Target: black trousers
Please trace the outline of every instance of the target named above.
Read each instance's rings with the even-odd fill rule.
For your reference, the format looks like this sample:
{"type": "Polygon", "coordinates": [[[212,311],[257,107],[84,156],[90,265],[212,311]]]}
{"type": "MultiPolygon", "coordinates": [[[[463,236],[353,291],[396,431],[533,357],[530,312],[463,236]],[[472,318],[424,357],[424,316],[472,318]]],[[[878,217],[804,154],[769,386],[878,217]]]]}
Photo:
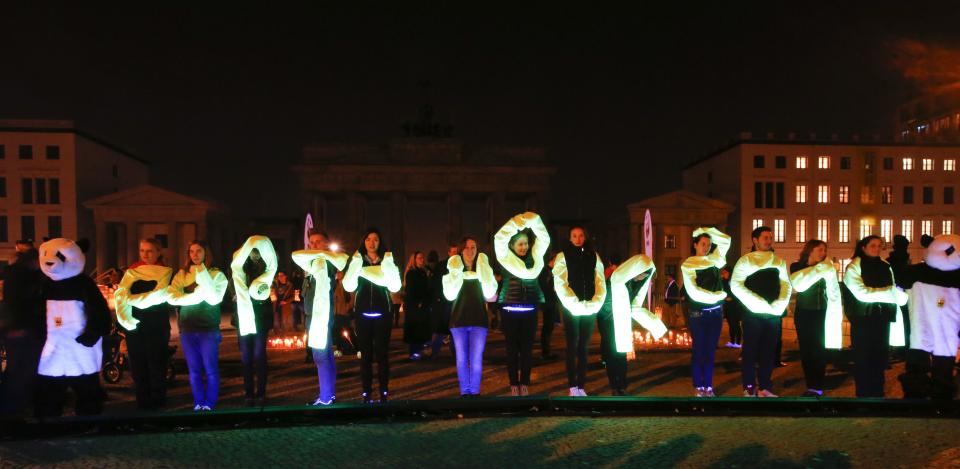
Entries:
{"type": "Polygon", "coordinates": [[[729,341],[734,344],[742,344],[743,338],[743,331],[741,323],[743,314],[741,308],[735,304],[737,302],[735,301],[725,303],[724,308],[724,313],[728,325],[729,341]]]}
{"type": "Polygon", "coordinates": [[[361,353],[361,375],[362,391],[369,396],[372,392],[373,370],[373,362],[376,361],[378,365],[379,390],[381,394],[388,392],[389,386],[389,362],[388,357],[389,343],[393,320],[392,312],[384,312],[381,316],[373,317],[362,314],[357,317],[357,330],[359,346],[361,353]]]}
{"type": "Polygon", "coordinates": [[[522,312],[513,312],[502,310],[501,317],[501,328],[505,337],[507,358],[507,367],[510,385],[529,385],[532,362],[532,351],[536,330],[538,316],[536,311],[522,312]]]}
{"type": "Polygon", "coordinates": [[[135,384],[137,405],[141,408],[157,408],[163,405],[166,399],[166,371],[168,366],[169,354],[170,327],[168,322],[151,321],[141,321],[135,331],[125,331],[125,337],[132,376],[135,384]]]}
{"type": "Polygon", "coordinates": [[[76,395],[75,415],[96,415],[101,413],[103,405],[104,394],[100,384],[99,372],[75,377],[55,377],[39,376],[37,380],[37,393],[34,410],[36,418],[51,417],[60,417],[63,413],[63,406],[66,400],[66,390],[71,387],[76,395]]]}
{"type": "Polygon", "coordinates": [[[540,340],[541,352],[543,356],[547,356],[551,354],[551,342],[552,336],[555,326],[558,321],[558,315],[557,308],[553,306],[544,306],[542,309],[542,321],[540,335],[540,340]]]}
{"type": "Polygon", "coordinates": [[[744,312],[743,319],[744,338],[742,350],[742,383],[744,388],[756,389],[757,384],[761,390],[772,391],[772,373],[775,363],[775,354],[781,331],[781,317],[765,314],[758,314],[750,312],[744,312]]]}
{"type": "Polygon", "coordinates": [[[601,340],[601,349],[603,352],[608,380],[611,391],[625,391],[627,384],[627,365],[626,354],[618,352],[616,348],[614,322],[611,314],[604,314],[602,313],[598,314],[597,319],[601,340]]]}
{"type": "Polygon", "coordinates": [[[854,358],[854,373],[856,392],[857,397],[884,397],[885,372],[889,359],[889,340],[890,322],[882,315],[871,316],[856,318],[851,321],[851,336],[854,358]]]}
{"type": "Polygon", "coordinates": [[[255,333],[241,336],[238,335],[238,342],[243,370],[244,386],[245,399],[264,398],[266,394],[268,372],[266,346],[267,330],[259,330],[255,333]]]}
{"type": "Polygon", "coordinates": [[[593,333],[595,322],[595,315],[581,316],[575,316],[563,307],[564,321],[564,329],[566,340],[566,368],[569,387],[583,388],[585,386],[589,344],[593,333]]]}
{"type": "Polygon", "coordinates": [[[797,309],[794,314],[794,321],[799,343],[801,362],[807,388],[822,391],[827,360],[827,351],[824,345],[825,337],[825,320],[826,310],[813,310],[797,309]]]}
{"type": "Polygon", "coordinates": [[[44,342],[40,337],[25,332],[21,337],[7,337],[4,342],[6,353],[6,366],[0,384],[0,415],[16,415],[28,408],[36,393],[37,371],[40,357],[44,342]]]}

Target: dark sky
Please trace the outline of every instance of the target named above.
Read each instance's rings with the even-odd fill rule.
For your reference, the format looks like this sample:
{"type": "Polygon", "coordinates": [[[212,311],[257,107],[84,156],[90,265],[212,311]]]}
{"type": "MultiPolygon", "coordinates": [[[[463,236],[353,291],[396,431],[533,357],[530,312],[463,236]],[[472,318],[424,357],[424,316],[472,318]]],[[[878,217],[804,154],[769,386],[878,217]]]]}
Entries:
{"type": "Polygon", "coordinates": [[[679,187],[679,168],[742,131],[890,135],[895,106],[918,91],[919,83],[904,78],[903,65],[893,66],[898,44],[907,39],[948,49],[957,45],[960,7],[951,2],[837,5],[802,2],[716,2],[711,6],[679,1],[675,7],[633,1],[628,8],[582,2],[561,7],[554,1],[528,5],[449,2],[338,2],[325,6],[191,9],[111,10],[6,6],[0,18],[0,117],[72,118],[85,129],[154,161],[152,182],[172,189],[237,204],[267,193],[259,208],[297,213],[298,201],[289,183],[288,164],[297,161],[302,144],[321,141],[381,141],[402,135],[401,123],[413,119],[422,100],[418,82],[432,81],[432,99],[441,119],[453,121],[456,135],[470,144],[543,144],[559,168],[556,215],[588,216],[601,206],[622,217],[624,204],[679,187]],[[226,183],[235,172],[248,188],[239,194],[226,183]],[[268,161],[269,170],[255,169],[257,161],[268,161]]]}

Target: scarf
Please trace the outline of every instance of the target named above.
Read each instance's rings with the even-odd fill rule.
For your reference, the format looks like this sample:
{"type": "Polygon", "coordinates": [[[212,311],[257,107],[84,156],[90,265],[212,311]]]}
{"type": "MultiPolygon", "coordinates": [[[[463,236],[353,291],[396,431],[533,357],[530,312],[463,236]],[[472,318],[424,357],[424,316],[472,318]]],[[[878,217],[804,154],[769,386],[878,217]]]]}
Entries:
{"type": "Polygon", "coordinates": [[[251,299],[262,300],[268,299],[270,294],[270,287],[277,269],[277,256],[271,241],[266,236],[255,235],[248,238],[243,246],[234,253],[231,264],[232,278],[236,294],[238,321],[238,332],[240,336],[258,333],[251,299]],[[253,249],[257,249],[266,267],[264,272],[254,279],[248,279],[243,267],[253,249]]]}
{"type": "Polygon", "coordinates": [[[169,298],[169,292],[167,288],[170,282],[172,274],[172,269],[161,265],[154,265],[140,264],[135,267],[128,268],[125,273],[114,294],[115,305],[118,322],[123,328],[129,331],[136,330],[139,320],[133,317],[132,311],[134,307],[143,309],[165,303],[169,298]],[[150,292],[138,293],[133,293],[129,290],[136,281],[151,281],[156,282],[156,286],[150,292]]]}

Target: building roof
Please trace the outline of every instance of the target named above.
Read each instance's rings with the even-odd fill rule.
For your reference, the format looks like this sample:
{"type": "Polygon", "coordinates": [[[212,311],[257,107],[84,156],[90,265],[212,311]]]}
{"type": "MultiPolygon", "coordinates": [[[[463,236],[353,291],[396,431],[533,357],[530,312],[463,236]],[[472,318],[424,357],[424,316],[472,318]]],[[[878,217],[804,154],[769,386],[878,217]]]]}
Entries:
{"type": "Polygon", "coordinates": [[[217,203],[188,196],[152,185],[146,184],[94,198],[83,202],[84,207],[91,209],[102,207],[133,206],[149,206],[153,207],[162,206],[168,207],[177,206],[201,207],[210,210],[217,208],[217,203]]]}
{"type": "Polygon", "coordinates": [[[73,120],[5,119],[0,119],[0,132],[57,133],[68,133],[75,134],[134,160],[147,165],[151,164],[149,161],[137,156],[125,149],[82,130],[76,128],[73,120]]]}
{"type": "Polygon", "coordinates": [[[685,208],[697,209],[702,208],[711,208],[730,211],[735,210],[734,206],[721,200],[703,196],[687,190],[679,190],[663,194],[628,204],[627,210],[651,208],[670,208],[672,209],[685,208]]]}
{"type": "Polygon", "coordinates": [[[712,152],[705,155],[684,166],[683,170],[691,168],[731,149],[744,144],[773,145],[818,146],[853,146],[876,147],[917,147],[940,148],[960,148],[960,143],[928,142],[909,142],[866,140],[820,140],[814,139],[808,140],[786,139],[768,139],[748,137],[734,140],[712,152]]]}

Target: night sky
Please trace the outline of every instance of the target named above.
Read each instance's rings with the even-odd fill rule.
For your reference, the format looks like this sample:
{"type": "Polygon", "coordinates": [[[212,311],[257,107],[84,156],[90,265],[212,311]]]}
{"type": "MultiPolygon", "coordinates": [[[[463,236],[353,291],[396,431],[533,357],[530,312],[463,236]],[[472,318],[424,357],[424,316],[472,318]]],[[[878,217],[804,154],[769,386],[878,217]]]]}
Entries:
{"type": "Polygon", "coordinates": [[[624,204],[680,187],[680,167],[732,139],[741,129],[762,133],[891,135],[895,107],[927,86],[952,79],[960,36],[960,9],[955,2],[840,5],[786,2],[715,2],[714,6],[682,2],[674,7],[634,1],[628,9],[583,2],[562,6],[553,1],[530,5],[447,2],[338,2],[324,6],[195,9],[177,8],[102,11],[77,5],[64,9],[6,5],[0,18],[0,118],[74,118],[78,126],[153,161],[152,182],[188,194],[218,199],[236,207],[255,199],[261,190],[232,191],[226,181],[236,178],[273,195],[256,205],[256,214],[298,215],[299,202],[289,180],[289,164],[298,161],[302,144],[327,141],[380,142],[403,135],[401,124],[414,119],[424,96],[419,83],[429,80],[431,99],[441,121],[450,121],[466,144],[544,144],[559,171],[553,214],[565,217],[625,216],[624,204]],[[267,170],[255,167],[258,161],[269,161],[267,170]],[[638,186],[637,177],[651,181],[638,186]]]}

